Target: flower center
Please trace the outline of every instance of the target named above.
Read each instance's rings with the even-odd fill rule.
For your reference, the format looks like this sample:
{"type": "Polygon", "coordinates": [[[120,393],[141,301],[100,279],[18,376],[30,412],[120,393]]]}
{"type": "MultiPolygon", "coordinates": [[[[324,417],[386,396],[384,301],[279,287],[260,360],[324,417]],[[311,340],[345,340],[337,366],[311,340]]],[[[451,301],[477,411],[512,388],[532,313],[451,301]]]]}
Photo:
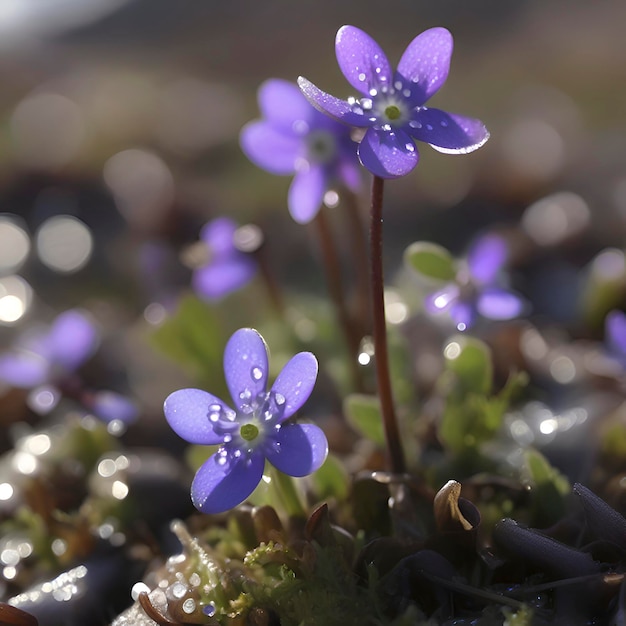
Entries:
{"type": "Polygon", "coordinates": [[[254,440],[258,437],[259,433],[259,428],[252,423],[245,423],[240,428],[240,436],[246,441],[250,442],[254,440]]]}
{"type": "Polygon", "coordinates": [[[390,105],[385,108],[384,113],[388,120],[392,121],[398,119],[401,115],[401,111],[396,105],[390,105]]]}
{"type": "Polygon", "coordinates": [[[334,136],[329,131],[317,130],[309,133],[307,137],[307,159],[315,163],[329,163],[334,157],[336,153],[336,142],[334,136]]]}

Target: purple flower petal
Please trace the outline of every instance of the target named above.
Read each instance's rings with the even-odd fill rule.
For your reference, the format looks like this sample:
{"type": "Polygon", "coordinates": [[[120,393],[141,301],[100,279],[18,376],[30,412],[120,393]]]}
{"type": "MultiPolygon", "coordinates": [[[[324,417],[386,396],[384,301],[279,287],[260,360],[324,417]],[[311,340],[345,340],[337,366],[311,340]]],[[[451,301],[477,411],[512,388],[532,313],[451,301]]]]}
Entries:
{"type": "Polygon", "coordinates": [[[336,56],[340,68],[347,80],[356,90],[365,95],[369,95],[370,89],[379,88],[381,84],[390,83],[392,76],[392,70],[386,55],[378,44],[366,33],[360,29],[353,26],[346,25],[339,29],[336,36],[335,45],[336,56]]]}
{"type": "Polygon", "coordinates": [[[262,84],[258,93],[259,108],[264,118],[271,124],[276,126],[288,134],[294,134],[294,123],[300,121],[308,122],[313,116],[315,112],[300,90],[294,83],[280,79],[269,79],[262,84]]]}
{"type": "Polygon", "coordinates": [[[374,175],[386,179],[404,176],[416,167],[419,159],[419,153],[411,137],[402,130],[397,129],[393,132],[388,132],[368,129],[358,149],[358,155],[363,165],[374,175]]]}
{"type": "Polygon", "coordinates": [[[423,301],[425,310],[432,314],[436,314],[448,310],[451,305],[456,301],[457,301],[460,295],[460,288],[454,283],[449,283],[442,288],[426,296],[423,301]]]}
{"type": "Polygon", "coordinates": [[[626,314],[618,310],[614,310],[609,312],[605,320],[605,331],[606,337],[609,347],[619,355],[622,356],[626,355],[626,314]]]}
{"type": "Polygon", "coordinates": [[[200,231],[199,237],[210,249],[211,255],[219,255],[230,254],[234,249],[234,234],[238,227],[237,223],[232,219],[225,217],[219,217],[205,224],[200,231]]]}
{"type": "Polygon", "coordinates": [[[298,84],[302,92],[307,99],[316,109],[345,124],[358,127],[366,127],[370,125],[368,118],[363,112],[358,113],[353,110],[353,106],[346,101],[335,97],[321,90],[312,83],[303,77],[298,77],[298,84]]]}
{"type": "Polygon", "coordinates": [[[250,402],[255,400],[259,394],[265,393],[267,386],[267,380],[269,371],[267,347],[261,335],[255,329],[245,328],[237,331],[232,335],[227,344],[224,353],[224,369],[226,382],[234,402],[239,412],[249,413],[250,402]]]}
{"type": "Polygon", "coordinates": [[[318,363],[316,358],[311,352],[301,352],[292,357],[283,368],[273,384],[271,391],[278,396],[284,397],[282,420],[289,418],[305,403],[312,391],[316,381],[318,370],[318,363]]]}
{"type": "Polygon", "coordinates": [[[324,194],[327,189],[327,179],[323,167],[319,166],[309,166],[296,173],[290,187],[288,197],[288,203],[289,211],[292,217],[297,223],[305,224],[311,221],[317,214],[321,206],[324,194]]]}
{"type": "Polygon", "coordinates": [[[408,132],[416,139],[427,143],[440,152],[454,154],[464,154],[472,152],[485,144],[489,137],[489,133],[482,122],[477,119],[448,113],[441,110],[429,107],[421,110],[416,114],[415,121],[419,122],[420,128],[407,126],[408,132]]]}
{"type": "Polygon", "coordinates": [[[169,395],[164,402],[164,411],[166,419],[173,430],[183,439],[191,443],[197,444],[210,445],[222,443],[224,439],[224,434],[219,434],[214,431],[212,421],[208,418],[212,407],[219,405],[226,411],[230,411],[227,405],[219,398],[202,390],[189,388],[176,391],[169,395]]]}
{"type": "Polygon", "coordinates": [[[512,292],[497,288],[485,289],[478,297],[476,306],[479,313],[486,318],[494,320],[507,320],[515,318],[521,314],[524,306],[521,298],[512,292]]]}
{"type": "Polygon", "coordinates": [[[215,261],[209,265],[194,271],[192,278],[192,287],[197,294],[206,299],[217,300],[242,287],[254,277],[257,267],[253,259],[241,253],[229,258],[215,261]]]}
{"type": "Polygon", "coordinates": [[[493,283],[506,260],[508,253],[506,242],[502,237],[494,234],[490,234],[479,238],[470,249],[467,258],[469,269],[473,280],[478,283],[486,285],[493,283]]]}
{"type": "Polygon", "coordinates": [[[458,330],[465,330],[473,325],[475,317],[475,311],[473,306],[469,302],[461,300],[456,300],[450,307],[449,312],[450,316],[458,330]]]}
{"type": "Polygon", "coordinates": [[[0,357],[0,379],[6,383],[18,388],[31,388],[42,384],[48,380],[50,367],[48,360],[32,352],[17,352],[6,354],[0,357]]]}
{"type": "Polygon", "coordinates": [[[203,513],[210,514],[217,514],[228,510],[243,502],[255,489],[262,477],[265,461],[264,456],[260,453],[253,453],[247,458],[243,456],[239,459],[223,456],[218,452],[210,457],[197,471],[191,486],[191,496],[194,506],[203,513]]]}
{"type": "Polygon", "coordinates": [[[95,393],[91,404],[88,408],[98,417],[106,422],[118,420],[125,424],[129,424],[135,421],[140,413],[137,404],[128,398],[114,392],[108,391],[100,391],[95,393]]]}
{"type": "MultiPolygon", "coordinates": [[[[361,189],[362,181],[362,169],[359,164],[357,159],[353,158],[342,158],[338,165],[338,177],[343,184],[350,190],[356,193],[361,189]]],[[[356,156],[357,149],[357,145],[353,143],[354,147],[354,154],[350,156],[356,156]]]]}
{"type": "Polygon", "coordinates": [[[273,174],[280,175],[294,174],[296,161],[301,151],[301,139],[294,134],[286,134],[265,121],[253,121],[244,126],[240,134],[240,146],[248,158],[257,166],[273,174]]]}
{"type": "Polygon", "coordinates": [[[424,104],[444,84],[448,76],[453,46],[453,40],[449,31],[444,28],[439,27],[429,29],[416,37],[408,46],[402,56],[396,71],[405,79],[414,83],[411,87],[415,104],[424,104]]]}
{"type": "Polygon", "coordinates": [[[288,424],[283,426],[266,448],[265,452],[268,460],[280,471],[291,476],[298,477],[307,475],[317,470],[324,462],[328,453],[328,444],[325,434],[318,426],[311,424],[288,424]]]}
{"type": "Polygon", "coordinates": [[[95,350],[98,340],[98,335],[94,325],[86,315],[77,310],[68,310],[57,317],[54,321],[47,336],[46,342],[48,347],[50,361],[61,365],[69,371],[73,371],[83,363],[95,350]]]}

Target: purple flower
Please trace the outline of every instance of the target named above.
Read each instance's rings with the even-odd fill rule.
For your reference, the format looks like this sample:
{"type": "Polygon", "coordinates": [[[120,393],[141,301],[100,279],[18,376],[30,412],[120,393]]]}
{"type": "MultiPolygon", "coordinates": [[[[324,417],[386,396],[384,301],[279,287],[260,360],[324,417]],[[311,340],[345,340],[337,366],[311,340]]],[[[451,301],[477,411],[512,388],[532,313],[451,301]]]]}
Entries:
{"type": "Polygon", "coordinates": [[[305,476],[319,468],[327,457],[328,445],[323,431],[314,424],[297,424],[287,420],[307,401],[315,383],[318,369],[316,357],[308,352],[297,353],[284,367],[268,392],[268,352],[264,340],[256,330],[245,328],[235,332],[228,342],[224,354],[224,366],[226,382],[235,406],[234,410],[216,396],[199,389],[181,389],[169,395],[164,402],[164,413],[170,425],[179,436],[193,444],[220,445],[219,449],[200,468],[196,474],[191,487],[192,500],[197,509],[206,513],[219,513],[235,507],[249,496],[262,478],[266,459],[279,470],[292,476],[305,476]]]}
{"type": "Polygon", "coordinates": [[[605,336],[608,349],[609,355],[618,362],[622,367],[626,367],[626,314],[619,310],[613,310],[606,315],[605,324],[605,336]]]}
{"type": "Polygon", "coordinates": [[[382,178],[396,178],[408,173],[418,164],[419,156],[414,140],[424,141],[440,152],[458,154],[469,153],[481,147],[490,135],[480,120],[452,114],[424,105],[443,85],[448,75],[453,43],[451,34],[445,28],[432,28],[418,35],[407,47],[400,60],[397,69],[394,73],[384,52],[370,36],[354,26],[343,26],[338,31],[335,44],[337,60],[341,70],[348,81],[359,93],[361,97],[342,100],[325,93],[303,77],[298,78],[298,83],[306,98],[317,108],[333,118],[352,126],[367,129],[358,148],[358,155],[363,165],[373,174],[382,178]]]}
{"type": "Polygon", "coordinates": [[[358,190],[361,182],[360,169],[356,154],[356,144],[352,141],[350,128],[321,114],[307,102],[296,85],[284,80],[270,79],[261,85],[258,96],[259,104],[263,119],[250,122],[241,131],[240,142],[244,153],[258,166],[272,173],[280,175],[294,175],[288,197],[288,206],[293,219],[299,223],[307,223],[315,217],[329,188],[338,181],[354,192],[358,190]]]}
{"type": "Polygon", "coordinates": [[[219,299],[244,286],[254,277],[258,266],[251,255],[240,250],[236,245],[236,233],[238,226],[232,219],[222,217],[213,220],[205,225],[200,232],[200,238],[205,247],[207,262],[193,272],[192,285],[195,292],[203,298],[211,300],[219,299]]]}
{"type": "Polygon", "coordinates": [[[70,375],[92,355],[98,343],[98,334],[95,327],[86,314],[73,308],[60,314],[48,328],[35,330],[19,338],[12,350],[0,356],[0,379],[13,386],[23,388],[33,388],[47,383],[54,384],[70,375]]]}
{"type": "Polygon", "coordinates": [[[506,261],[508,252],[505,241],[497,235],[490,234],[479,238],[471,248],[466,259],[461,260],[454,282],[450,282],[425,298],[424,303],[426,310],[431,313],[448,312],[458,330],[462,331],[472,326],[478,314],[492,320],[507,320],[518,316],[524,308],[523,300],[514,293],[499,286],[500,273],[506,261]]]}

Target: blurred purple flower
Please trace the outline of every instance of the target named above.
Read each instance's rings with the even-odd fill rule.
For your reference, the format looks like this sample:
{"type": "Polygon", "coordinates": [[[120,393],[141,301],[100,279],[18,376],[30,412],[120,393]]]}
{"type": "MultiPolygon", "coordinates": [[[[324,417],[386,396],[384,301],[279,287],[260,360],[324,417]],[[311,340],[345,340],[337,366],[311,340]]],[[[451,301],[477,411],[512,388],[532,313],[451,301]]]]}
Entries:
{"type": "Polygon", "coordinates": [[[424,301],[425,309],[430,313],[448,312],[458,330],[464,331],[473,325],[478,314],[492,320],[510,320],[521,314],[524,308],[524,303],[520,296],[499,286],[501,271],[506,261],[508,253],[505,241],[497,235],[489,234],[478,239],[470,249],[466,259],[460,262],[455,281],[447,284],[427,296],[424,301]]]}
{"type": "Polygon", "coordinates": [[[607,314],[605,321],[605,338],[609,354],[616,361],[624,368],[626,368],[626,314],[619,310],[613,310],[607,314]]]}
{"type": "Polygon", "coordinates": [[[203,227],[200,233],[201,242],[205,245],[205,250],[208,261],[193,272],[192,285],[195,292],[201,297],[211,300],[217,300],[242,287],[254,277],[257,269],[257,264],[250,254],[244,252],[237,248],[235,239],[238,226],[233,220],[225,217],[220,217],[209,222],[203,227]]]}
{"type": "Polygon", "coordinates": [[[424,106],[427,100],[437,92],[447,79],[453,46],[452,35],[445,28],[432,28],[418,35],[407,47],[400,60],[397,70],[393,72],[386,55],[377,43],[363,31],[353,26],[342,26],[337,33],[335,44],[337,61],[348,82],[360,93],[362,97],[342,100],[325,93],[302,76],[297,80],[301,90],[312,105],[335,119],[352,126],[367,129],[358,148],[358,155],[363,165],[373,174],[382,178],[396,178],[407,174],[418,164],[419,156],[414,140],[423,141],[443,153],[464,154],[476,150],[487,141],[490,135],[481,121],[424,106]]]}
{"type": "Polygon", "coordinates": [[[329,188],[337,182],[356,192],[360,188],[361,178],[355,143],[351,138],[351,130],[348,126],[338,123],[319,112],[309,104],[295,84],[279,79],[270,79],[261,85],[258,95],[259,106],[264,119],[249,122],[241,131],[240,141],[243,151],[252,162],[271,173],[281,175],[294,175],[288,197],[289,211],[295,221],[302,224],[307,223],[315,217],[329,188]]]}
{"type": "Polygon", "coordinates": [[[321,466],[327,456],[328,444],[323,431],[314,424],[296,424],[288,420],[307,400],[315,384],[318,367],[316,357],[308,352],[297,353],[284,367],[268,392],[267,388],[269,367],[267,347],[262,337],[256,330],[245,328],[235,332],[228,342],[224,354],[224,366],[226,382],[236,408],[232,409],[218,397],[198,389],[183,389],[172,393],[165,400],[164,413],[172,429],[182,438],[193,444],[220,445],[219,449],[197,471],[191,487],[191,496],[196,509],[206,513],[218,513],[231,509],[245,500],[257,486],[262,477],[266,459],[279,470],[292,476],[303,476],[311,473],[321,466]]]}
{"type": "Polygon", "coordinates": [[[46,384],[54,384],[70,375],[92,355],[99,340],[96,327],[86,314],[76,309],[71,309],[57,316],[48,328],[35,330],[20,337],[10,351],[0,356],[0,379],[13,386],[23,388],[31,388],[46,384]]]}
{"type": "Polygon", "coordinates": [[[127,397],[115,392],[106,390],[102,390],[94,393],[89,400],[85,402],[87,408],[93,412],[98,418],[107,423],[117,421],[126,424],[130,424],[138,419],[139,409],[136,403],[127,397]]]}

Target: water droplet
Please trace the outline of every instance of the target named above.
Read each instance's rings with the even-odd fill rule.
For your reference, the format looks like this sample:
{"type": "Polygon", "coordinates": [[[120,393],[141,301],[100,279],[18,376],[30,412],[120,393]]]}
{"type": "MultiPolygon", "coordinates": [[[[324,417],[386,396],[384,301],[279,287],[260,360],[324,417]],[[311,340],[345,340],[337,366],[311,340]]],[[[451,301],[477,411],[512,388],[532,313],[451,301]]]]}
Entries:
{"type": "Polygon", "coordinates": [[[410,143],[406,143],[405,146],[406,150],[410,152],[414,152],[415,148],[414,144],[410,143]]]}
{"type": "Polygon", "coordinates": [[[209,408],[209,412],[220,412],[222,408],[220,404],[215,403],[210,405],[209,404],[208,410],[209,408]]]}
{"type": "Polygon", "coordinates": [[[369,95],[373,97],[374,97],[378,94],[378,90],[375,88],[371,88],[369,91],[369,95]]]}
{"type": "Polygon", "coordinates": [[[449,126],[448,125],[447,121],[443,120],[440,123],[441,126],[445,128],[445,127],[449,126]]]}
{"type": "Polygon", "coordinates": [[[263,373],[262,369],[256,366],[252,368],[251,372],[251,376],[254,381],[260,381],[263,377],[263,373]]]}
{"type": "Polygon", "coordinates": [[[214,423],[215,423],[219,421],[220,413],[218,412],[213,412],[209,414],[209,420],[214,423]]]}
{"type": "Polygon", "coordinates": [[[422,124],[419,122],[415,120],[411,120],[409,123],[409,126],[413,128],[420,129],[422,128],[422,124]]]}
{"type": "Polygon", "coordinates": [[[394,82],[394,86],[396,90],[402,90],[403,86],[403,84],[400,80],[394,82]]]}
{"type": "Polygon", "coordinates": [[[385,131],[391,131],[391,125],[389,124],[385,124],[380,128],[385,131]]]}
{"type": "Polygon", "coordinates": [[[189,580],[190,584],[195,587],[199,586],[201,583],[201,579],[200,575],[196,572],[193,572],[189,578],[189,580]]]}
{"type": "Polygon", "coordinates": [[[210,601],[210,603],[203,607],[202,612],[206,615],[210,617],[214,616],[216,612],[216,608],[214,603],[210,601]]]}
{"type": "Polygon", "coordinates": [[[286,400],[284,396],[282,394],[278,393],[276,393],[275,396],[275,401],[278,406],[280,406],[284,405],[286,400]]]}
{"type": "Polygon", "coordinates": [[[180,582],[175,582],[170,588],[172,594],[174,598],[180,599],[184,597],[187,593],[187,586],[180,582]]]}
{"type": "Polygon", "coordinates": [[[382,68],[378,67],[376,67],[375,70],[376,74],[380,74],[382,70],[382,68]]]}
{"type": "Polygon", "coordinates": [[[409,88],[405,88],[402,92],[403,96],[407,98],[409,98],[411,95],[411,91],[409,88]]]}
{"type": "Polygon", "coordinates": [[[348,104],[352,106],[356,104],[356,99],[353,97],[351,96],[347,98],[347,100],[348,104]]]}
{"type": "Polygon", "coordinates": [[[182,607],[183,612],[187,614],[190,614],[194,612],[196,608],[196,603],[194,599],[190,598],[188,598],[183,602],[182,607]]]}
{"type": "Polygon", "coordinates": [[[223,466],[225,465],[227,461],[226,457],[222,456],[218,456],[217,461],[216,461],[218,465],[223,466]]]}
{"type": "Polygon", "coordinates": [[[232,435],[228,434],[226,434],[223,439],[224,443],[228,443],[232,441],[232,435]]]}
{"type": "Polygon", "coordinates": [[[366,80],[366,76],[365,73],[359,73],[358,77],[359,81],[364,82],[366,80]]]}
{"type": "Polygon", "coordinates": [[[369,98],[362,98],[360,102],[361,105],[364,110],[370,110],[372,107],[372,100],[369,98]]]}
{"type": "Polygon", "coordinates": [[[426,128],[428,131],[432,131],[433,130],[433,126],[431,124],[427,124],[426,127],[426,128]]]}
{"type": "Polygon", "coordinates": [[[235,450],[233,454],[235,458],[240,458],[242,453],[241,450],[235,450]]]}

